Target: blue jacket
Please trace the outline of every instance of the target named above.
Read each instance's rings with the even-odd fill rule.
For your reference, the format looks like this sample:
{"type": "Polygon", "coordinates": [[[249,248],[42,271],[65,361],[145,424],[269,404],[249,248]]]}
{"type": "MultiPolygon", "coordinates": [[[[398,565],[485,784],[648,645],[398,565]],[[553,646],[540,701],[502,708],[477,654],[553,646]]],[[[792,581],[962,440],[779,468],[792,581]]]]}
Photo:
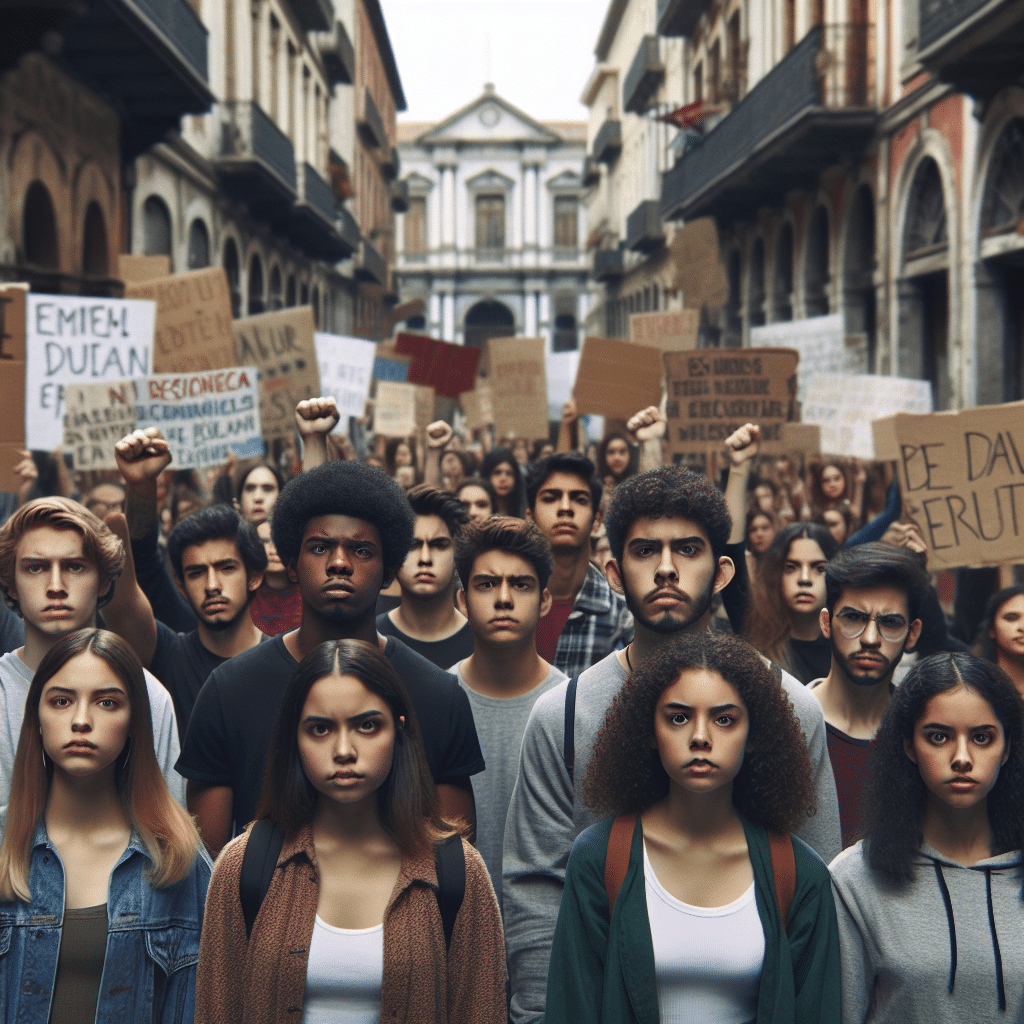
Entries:
{"type": "MultiPolygon", "coordinates": [[[[205,899],[212,865],[204,849],[199,852],[189,873],[174,886],[156,889],[147,884],[142,872],[151,863],[137,834],[133,832],[130,843],[111,872],[108,893],[108,939],[94,1024],[191,1024],[194,1014],[196,970],[205,899]]],[[[31,903],[0,903],[0,1020],[5,1024],[44,1024],[49,1018],[60,943],[65,899],[64,868],[41,819],[34,836],[30,879],[31,903]]]]}

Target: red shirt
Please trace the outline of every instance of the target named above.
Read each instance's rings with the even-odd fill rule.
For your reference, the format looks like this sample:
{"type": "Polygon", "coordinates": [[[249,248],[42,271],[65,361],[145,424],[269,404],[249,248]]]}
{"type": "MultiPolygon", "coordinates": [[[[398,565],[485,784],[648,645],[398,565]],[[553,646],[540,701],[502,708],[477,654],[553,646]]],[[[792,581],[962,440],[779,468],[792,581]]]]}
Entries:
{"type": "Polygon", "coordinates": [[[548,614],[540,618],[536,632],[536,648],[540,656],[549,663],[554,663],[559,638],[573,608],[575,602],[575,598],[559,601],[554,601],[548,614]]]}
{"type": "Polygon", "coordinates": [[[297,629],[301,623],[302,613],[302,598],[297,584],[292,584],[281,590],[275,590],[263,585],[258,588],[250,604],[250,613],[255,626],[269,636],[274,636],[297,629]]]}

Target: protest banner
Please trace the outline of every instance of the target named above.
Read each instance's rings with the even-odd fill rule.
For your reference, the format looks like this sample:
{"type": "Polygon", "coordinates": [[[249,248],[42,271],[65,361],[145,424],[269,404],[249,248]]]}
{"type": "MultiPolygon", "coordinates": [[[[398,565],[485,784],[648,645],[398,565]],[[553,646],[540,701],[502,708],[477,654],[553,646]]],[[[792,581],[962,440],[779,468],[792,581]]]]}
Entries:
{"type": "Polygon", "coordinates": [[[341,417],[334,432],[347,433],[349,416],[362,417],[372,381],[372,373],[376,355],[376,344],[367,340],[318,332],[314,335],[320,373],[321,394],[334,396],[341,417]]]}
{"type": "Polygon", "coordinates": [[[905,517],[915,522],[928,548],[928,570],[995,564],[1020,560],[1024,541],[1024,401],[996,406],[982,406],[954,413],[944,412],[922,415],[901,414],[878,421],[882,432],[893,429],[899,453],[896,463],[905,517]]]}
{"type": "Polygon", "coordinates": [[[658,406],[661,398],[663,370],[661,349],[651,346],[643,346],[619,340],[589,336],[585,338],[579,362],[573,393],[579,415],[594,414],[626,421],[637,412],[651,405],[658,406]]]}
{"type": "Polygon", "coordinates": [[[796,419],[795,396],[798,354],[791,349],[743,350],[702,350],[691,353],[667,353],[663,356],[668,379],[668,397],[666,412],[669,449],[672,455],[707,451],[710,446],[720,446],[734,431],[749,421],[761,427],[761,452],[769,454],[785,451],[781,426],[796,419]]]}
{"type": "Polygon", "coordinates": [[[382,346],[378,346],[378,353],[374,361],[372,372],[373,379],[404,383],[408,382],[409,374],[410,357],[404,356],[398,356],[392,353],[385,355],[381,354],[382,346]]]}
{"type": "Polygon", "coordinates": [[[714,218],[706,217],[689,222],[683,227],[677,229],[669,245],[676,271],[673,287],[683,292],[684,306],[698,312],[704,305],[711,308],[722,306],[728,298],[728,282],[719,252],[718,233],[714,218]]]}
{"type": "Polygon", "coordinates": [[[374,409],[374,432],[383,436],[407,438],[416,431],[416,385],[408,383],[385,381],[377,381],[374,409]]]}
{"type": "Polygon", "coordinates": [[[88,384],[69,384],[65,390],[65,405],[63,447],[66,453],[70,454],[75,470],[117,469],[113,446],[123,437],[136,429],[139,388],[147,378],[88,384]]]}
{"type": "Polygon", "coordinates": [[[28,293],[26,328],[27,352],[25,401],[27,447],[49,451],[61,444],[63,436],[64,388],[71,383],[81,384],[129,378],[151,374],[155,305],[152,301],[51,295],[28,293]]]}
{"type": "Polygon", "coordinates": [[[547,387],[548,419],[557,422],[561,420],[563,407],[572,395],[577,375],[580,355],[579,350],[561,353],[551,353],[547,355],[545,368],[547,387]]]}
{"type": "Polygon", "coordinates": [[[819,425],[793,422],[786,422],[782,424],[781,437],[781,442],[786,451],[799,452],[805,454],[818,454],[822,452],[821,441],[822,429],[819,425]]]}
{"type": "Polygon", "coordinates": [[[169,255],[160,255],[120,254],[118,258],[118,277],[127,285],[164,277],[171,275],[171,265],[169,255]]]}
{"type": "Polygon", "coordinates": [[[260,390],[260,416],[264,439],[268,440],[291,435],[295,429],[294,410],[299,401],[320,396],[321,385],[314,334],[315,330],[312,307],[307,306],[281,310],[233,321],[235,341],[235,366],[257,366],[260,390]]]}
{"type": "Polygon", "coordinates": [[[490,387],[486,381],[477,381],[477,386],[474,390],[464,392],[458,397],[469,429],[474,430],[486,428],[493,423],[493,411],[490,387]]]}
{"type": "Polygon", "coordinates": [[[26,357],[26,316],[28,285],[19,283],[0,286],[0,359],[25,361],[26,357]]]}
{"type": "Polygon", "coordinates": [[[128,285],[125,290],[126,297],[156,301],[154,336],[153,369],[155,373],[186,373],[225,368],[235,365],[231,296],[225,271],[218,266],[186,273],[162,277],[128,285]]]}
{"type": "Polygon", "coordinates": [[[489,381],[491,393],[494,428],[498,438],[521,437],[530,440],[548,439],[549,435],[548,405],[545,360],[545,340],[541,338],[517,338],[490,339],[487,344],[490,372],[489,381]]]}
{"type": "Polygon", "coordinates": [[[873,375],[830,374],[816,373],[810,379],[806,400],[801,408],[801,419],[804,424],[820,425],[820,451],[827,454],[844,455],[871,460],[876,458],[871,421],[901,412],[927,414],[933,410],[930,381],[873,375]]]}
{"type": "Polygon", "coordinates": [[[663,351],[694,350],[697,346],[700,317],[699,309],[684,309],[676,311],[634,314],[629,317],[629,339],[632,343],[658,347],[663,351]]]}
{"type": "Polygon", "coordinates": [[[797,399],[801,404],[808,401],[807,392],[811,378],[817,373],[868,374],[867,337],[862,334],[847,335],[842,313],[802,320],[774,323],[766,326],[750,328],[750,348],[783,347],[797,350],[800,358],[800,373],[798,382],[797,399]]]}
{"type": "Polygon", "coordinates": [[[424,335],[402,332],[395,337],[394,349],[396,353],[411,357],[408,382],[432,387],[437,394],[453,398],[473,387],[480,354],[480,349],[440,341],[424,335]]]}
{"type": "Polygon", "coordinates": [[[433,388],[423,385],[414,385],[415,389],[414,402],[414,413],[416,430],[425,430],[435,419],[434,411],[435,407],[435,393],[433,388]]]}

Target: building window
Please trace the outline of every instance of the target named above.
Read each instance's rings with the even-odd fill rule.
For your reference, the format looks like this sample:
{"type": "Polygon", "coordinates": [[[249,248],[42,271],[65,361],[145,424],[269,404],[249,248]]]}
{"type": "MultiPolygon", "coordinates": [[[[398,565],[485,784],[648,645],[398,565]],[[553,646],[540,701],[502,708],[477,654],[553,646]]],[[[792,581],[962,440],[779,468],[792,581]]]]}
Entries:
{"type": "Polygon", "coordinates": [[[233,317],[238,318],[242,316],[241,309],[240,265],[237,247],[233,239],[229,238],[224,246],[223,265],[228,281],[232,305],[233,317]]]}
{"type": "Polygon", "coordinates": [[[557,352],[575,351],[578,347],[578,328],[576,315],[577,303],[576,295],[571,293],[563,293],[554,295],[554,332],[552,344],[552,351],[557,352]]]}
{"type": "Polygon", "coordinates": [[[283,308],[282,281],[282,276],[279,268],[275,266],[271,269],[270,280],[270,310],[278,310],[283,308]]]}
{"type": "Polygon", "coordinates": [[[555,248],[564,252],[570,251],[575,254],[578,248],[578,200],[574,197],[556,197],[554,201],[555,239],[555,248]]]}
{"type": "Polygon", "coordinates": [[[408,256],[421,257],[427,253],[426,218],[427,210],[426,197],[410,197],[408,201],[408,209],[405,214],[404,225],[404,235],[405,251],[408,256]]]}
{"type": "Polygon", "coordinates": [[[503,253],[505,246],[505,199],[503,195],[481,195],[476,197],[476,249],[496,253],[503,253]]]}
{"type": "Polygon", "coordinates": [[[911,192],[904,247],[904,258],[908,260],[942,250],[948,243],[948,237],[945,201],[939,169],[934,159],[927,157],[921,163],[916,171],[911,192]]]}
{"type": "Polygon", "coordinates": [[[166,205],[158,196],[150,196],[145,201],[143,208],[143,246],[145,255],[171,255],[172,248],[170,215],[166,205]]]}
{"type": "Polygon", "coordinates": [[[210,249],[209,234],[205,224],[202,220],[197,218],[190,224],[189,235],[188,266],[191,271],[208,267],[210,263],[210,249]]]}
{"type": "Polygon", "coordinates": [[[708,84],[710,101],[715,104],[720,99],[721,79],[721,47],[720,42],[717,38],[709,50],[708,61],[709,79],[708,84]]]}
{"type": "Polygon", "coordinates": [[[250,262],[248,278],[248,312],[249,316],[261,314],[266,311],[264,292],[264,277],[262,263],[258,255],[253,254],[250,262]]]}
{"type": "Polygon", "coordinates": [[[99,277],[106,277],[109,272],[109,258],[106,228],[102,212],[98,204],[93,200],[88,205],[84,224],[82,266],[83,274],[99,277]]]}
{"type": "Polygon", "coordinates": [[[704,98],[703,79],[703,63],[698,63],[694,69],[694,102],[698,103],[702,103],[704,98]]]}
{"type": "Polygon", "coordinates": [[[297,291],[295,275],[289,275],[287,280],[285,304],[288,308],[296,306],[297,291]]]}

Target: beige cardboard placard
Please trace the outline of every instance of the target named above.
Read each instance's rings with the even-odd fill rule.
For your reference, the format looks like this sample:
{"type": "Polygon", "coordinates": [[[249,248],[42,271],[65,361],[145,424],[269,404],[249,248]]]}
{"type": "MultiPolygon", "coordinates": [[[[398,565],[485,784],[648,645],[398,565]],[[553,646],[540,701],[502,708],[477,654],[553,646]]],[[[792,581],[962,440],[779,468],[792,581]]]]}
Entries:
{"type": "Polygon", "coordinates": [[[717,227],[713,218],[706,217],[692,221],[676,231],[670,246],[676,270],[674,284],[683,294],[684,306],[698,311],[704,306],[721,307],[728,299],[728,284],[726,274],[720,258],[717,227]]]}
{"type": "Polygon", "coordinates": [[[875,453],[875,459],[882,461],[896,461],[899,457],[899,448],[895,430],[895,415],[873,420],[872,425],[875,453]]]}
{"type": "Polygon", "coordinates": [[[674,311],[634,314],[630,316],[630,341],[637,344],[655,346],[664,351],[694,350],[697,346],[700,318],[700,311],[692,308],[674,311]]]}
{"type": "Polygon", "coordinates": [[[435,392],[433,388],[425,385],[414,385],[416,389],[415,396],[415,418],[417,430],[425,430],[427,426],[434,421],[434,410],[435,392]]]}
{"type": "Polygon", "coordinates": [[[476,388],[471,391],[464,392],[458,397],[470,430],[483,429],[493,423],[493,411],[490,387],[485,381],[478,381],[476,388]]]}
{"type": "Polygon", "coordinates": [[[154,255],[120,254],[118,258],[118,277],[127,285],[149,281],[154,279],[166,277],[171,275],[171,265],[169,255],[154,255]]]}
{"type": "Polygon", "coordinates": [[[24,447],[25,429],[25,381],[26,365],[23,360],[14,360],[0,359],[0,442],[16,443],[24,447]]]}
{"type": "Polygon", "coordinates": [[[692,353],[667,353],[663,356],[668,378],[668,399],[666,409],[669,449],[674,454],[706,451],[709,444],[720,445],[737,429],[749,421],[761,427],[761,451],[769,455],[787,450],[782,435],[782,424],[797,420],[797,408],[795,399],[798,353],[790,349],[705,350],[692,353]]]}
{"type": "Polygon", "coordinates": [[[26,357],[26,299],[29,285],[17,283],[0,286],[0,359],[25,361],[26,357]]]}
{"type": "Polygon", "coordinates": [[[817,454],[821,452],[821,427],[816,424],[786,422],[782,424],[781,435],[782,443],[788,451],[800,452],[806,454],[817,454]]]}
{"type": "Polygon", "coordinates": [[[320,396],[319,367],[314,337],[315,329],[312,307],[307,306],[276,311],[234,321],[235,353],[234,366],[256,365],[260,378],[260,415],[264,438],[268,440],[291,435],[295,429],[294,411],[298,402],[320,396]]]}
{"type": "Polygon", "coordinates": [[[64,436],[64,450],[71,455],[76,470],[117,469],[117,464],[114,455],[114,446],[122,437],[136,429],[137,417],[138,386],[145,378],[136,380],[121,380],[102,383],[68,385],[65,391],[64,436]]]}
{"type": "Polygon", "coordinates": [[[21,478],[14,473],[14,467],[23,460],[21,453],[24,449],[24,445],[16,442],[0,442],[0,491],[5,492],[16,493],[23,482],[21,478]]]}
{"type": "Polygon", "coordinates": [[[905,516],[915,522],[928,548],[928,570],[1019,561],[1024,545],[1024,401],[995,406],[982,406],[955,413],[936,413],[929,415],[898,414],[892,421],[899,453],[896,463],[905,516]]]}
{"type": "Polygon", "coordinates": [[[224,268],[216,267],[130,284],[126,289],[126,297],[148,299],[156,302],[153,357],[154,373],[186,373],[225,368],[235,365],[231,297],[224,268]]]}
{"type": "Polygon", "coordinates": [[[660,403],[663,371],[661,349],[651,346],[633,344],[619,340],[588,336],[584,341],[573,392],[579,414],[595,414],[622,420],[627,420],[640,410],[660,403]]]}
{"type": "Polygon", "coordinates": [[[493,422],[497,437],[521,437],[530,440],[548,439],[549,430],[544,338],[504,338],[488,340],[490,375],[488,379],[491,392],[493,422]]]}
{"type": "Polygon", "coordinates": [[[416,431],[416,385],[389,381],[377,381],[376,386],[376,398],[374,408],[374,433],[387,437],[396,437],[407,438],[416,431]]]}

